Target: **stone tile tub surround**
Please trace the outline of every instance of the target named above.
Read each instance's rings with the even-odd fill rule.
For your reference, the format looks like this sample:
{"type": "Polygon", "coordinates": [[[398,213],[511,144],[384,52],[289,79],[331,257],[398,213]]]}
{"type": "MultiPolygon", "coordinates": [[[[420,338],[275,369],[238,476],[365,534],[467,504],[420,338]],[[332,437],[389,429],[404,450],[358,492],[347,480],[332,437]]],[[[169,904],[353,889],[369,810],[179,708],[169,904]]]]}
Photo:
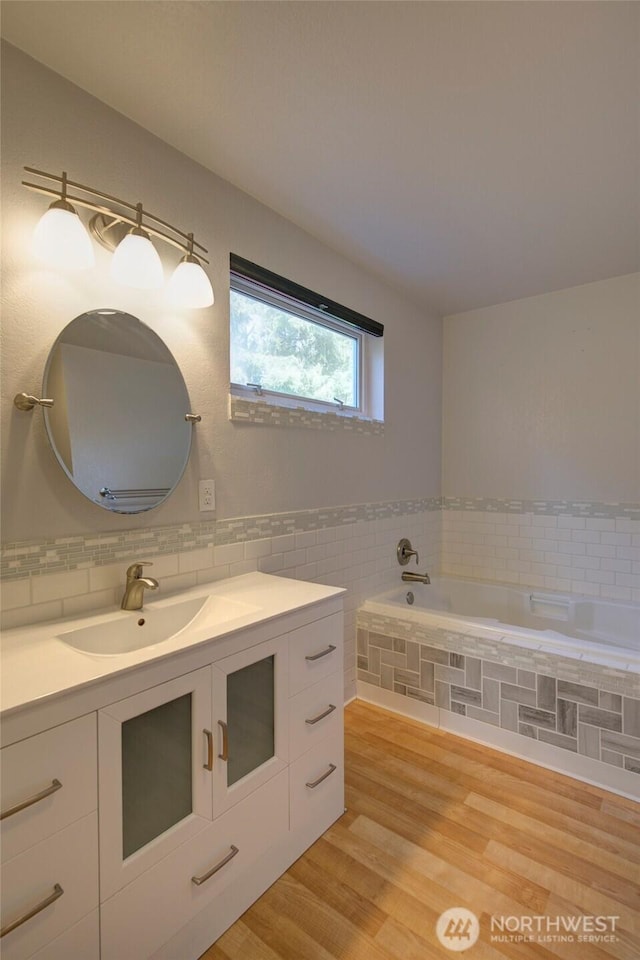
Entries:
{"type": "Polygon", "coordinates": [[[365,609],[358,611],[357,631],[358,679],[365,685],[395,694],[398,710],[403,700],[436,708],[427,722],[438,723],[439,710],[487,725],[487,742],[496,744],[490,726],[521,737],[523,755],[527,755],[526,740],[533,740],[602,763],[602,782],[609,782],[604,765],[614,766],[627,775],[640,774],[640,672],[590,662],[578,655],[564,656],[542,649],[527,649],[520,639],[477,626],[460,631],[446,626],[401,619],[365,609]]]}

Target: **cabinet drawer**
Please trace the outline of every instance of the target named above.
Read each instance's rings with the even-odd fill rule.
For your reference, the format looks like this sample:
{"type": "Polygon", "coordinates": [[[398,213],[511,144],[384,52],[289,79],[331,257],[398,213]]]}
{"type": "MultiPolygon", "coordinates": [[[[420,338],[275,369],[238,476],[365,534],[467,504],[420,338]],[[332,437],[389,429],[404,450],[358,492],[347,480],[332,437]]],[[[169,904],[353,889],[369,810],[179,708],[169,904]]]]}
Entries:
{"type": "Polygon", "coordinates": [[[271,846],[283,841],[288,831],[289,810],[288,797],[288,771],[284,770],[258,790],[229,810],[196,837],[188,841],[102,905],[101,926],[101,960],[145,959],[155,952],[195,915],[213,901],[222,888],[238,878],[271,846]],[[198,885],[191,881],[193,877],[202,878],[227,858],[227,862],[198,885]]]}
{"type": "Polygon", "coordinates": [[[290,788],[291,792],[290,825],[292,831],[314,831],[314,839],[321,835],[344,811],[344,753],[342,729],[339,734],[327,738],[299,758],[290,766],[290,788]]]}
{"type": "Polygon", "coordinates": [[[99,911],[96,909],[32,956],[31,960],[100,960],[99,949],[99,911]]]}
{"type": "Polygon", "coordinates": [[[0,752],[1,779],[0,805],[4,815],[27,800],[42,796],[30,805],[4,818],[0,825],[2,860],[9,860],[97,808],[97,783],[96,714],[91,714],[4,748],[0,752]],[[57,790],[54,781],[62,785],[57,790]],[[51,790],[50,795],[41,796],[51,790]]]}
{"type": "Polygon", "coordinates": [[[303,690],[290,700],[289,725],[289,747],[290,757],[293,761],[328,736],[341,735],[343,727],[343,673],[340,671],[303,690]]]}
{"type": "Polygon", "coordinates": [[[338,613],[314,622],[289,634],[289,668],[290,674],[289,695],[293,696],[306,687],[343,668],[343,615],[338,613]]]}
{"type": "Polygon", "coordinates": [[[26,960],[98,906],[98,859],[97,816],[95,812],[81,819],[2,865],[2,925],[3,929],[41,904],[56,893],[63,891],[53,902],[2,938],[2,960],[26,960]]]}

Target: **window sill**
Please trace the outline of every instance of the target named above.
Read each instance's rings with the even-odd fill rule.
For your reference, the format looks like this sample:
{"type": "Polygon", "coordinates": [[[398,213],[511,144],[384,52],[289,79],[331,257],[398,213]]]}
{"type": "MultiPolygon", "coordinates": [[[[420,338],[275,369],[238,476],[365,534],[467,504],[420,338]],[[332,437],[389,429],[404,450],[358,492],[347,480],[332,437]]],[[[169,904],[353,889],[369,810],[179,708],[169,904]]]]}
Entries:
{"type": "Polygon", "coordinates": [[[384,434],[384,421],[367,419],[349,414],[330,411],[314,411],[301,406],[289,406],[266,400],[250,400],[229,394],[229,419],[234,422],[270,426],[294,427],[326,431],[379,436],[384,434]]]}

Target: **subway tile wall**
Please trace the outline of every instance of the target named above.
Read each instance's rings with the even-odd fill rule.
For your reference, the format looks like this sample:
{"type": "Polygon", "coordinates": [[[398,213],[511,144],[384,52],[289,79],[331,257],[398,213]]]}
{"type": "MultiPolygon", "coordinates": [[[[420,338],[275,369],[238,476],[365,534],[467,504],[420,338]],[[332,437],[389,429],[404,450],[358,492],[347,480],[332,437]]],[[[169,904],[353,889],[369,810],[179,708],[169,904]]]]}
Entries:
{"type": "Polygon", "coordinates": [[[590,502],[443,498],[421,498],[215,521],[96,535],[4,544],[1,556],[2,624],[4,628],[86,613],[119,602],[126,566],[135,559],[150,557],[164,593],[256,570],[345,587],[345,661],[347,698],[355,693],[355,613],[365,599],[398,586],[400,570],[394,553],[399,539],[408,535],[420,553],[420,569],[493,581],[509,582],[612,599],[640,601],[640,506],[636,504],[606,504],[590,502]]]}
{"type": "Polygon", "coordinates": [[[494,501],[444,498],[442,513],[442,543],[441,570],[443,574],[532,586],[550,590],[624,601],[640,601],[640,506],[633,504],[601,504],[560,501],[494,501]]]}
{"type": "Polygon", "coordinates": [[[355,633],[356,611],[367,598],[398,586],[400,573],[395,551],[400,538],[408,536],[420,554],[421,570],[435,571],[440,552],[440,499],[434,498],[414,501],[397,501],[215,522],[82,538],[62,538],[58,541],[10,544],[3,550],[4,576],[2,583],[2,625],[4,629],[62,617],[71,617],[120,604],[126,567],[133,559],[150,558],[154,566],[149,572],[161,582],[162,595],[257,570],[346,588],[345,605],[345,698],[355,695],[355,633]]]}

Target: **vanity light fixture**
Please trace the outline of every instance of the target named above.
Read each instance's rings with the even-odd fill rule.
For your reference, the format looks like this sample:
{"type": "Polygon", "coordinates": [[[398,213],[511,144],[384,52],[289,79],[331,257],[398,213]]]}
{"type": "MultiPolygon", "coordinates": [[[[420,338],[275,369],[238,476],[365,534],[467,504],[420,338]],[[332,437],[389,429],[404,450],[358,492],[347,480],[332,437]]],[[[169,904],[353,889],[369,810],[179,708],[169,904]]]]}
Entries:
{"type": "Polygon", "coordinates": [[[115,249],[110,267],[111,278],[121,285],[142,289],[161,289],[164,283],[164,275],[161,260],[147,233],[142,227],[143,207],[139,202],[136,206],[136,225],[123,238],[115,249]]]}
{"type": "Polygon", "coordinates": [[[38,257],[57,267],[89,267],[94,261],[90,235],[114,254],[110,272],[113,280],[119,284],[145,289],[154,289],[163,286],[164,278],[161,260],[150,238],[160,239],[181,251],[183,255],[169,282],[168,291],[171,302],[177,307],[200,308],[212,305],[215,301],[211,284],[201,264],[210,262],[203,256],[208,250],[194,240],[192,233],[185,233],[144,209],[142,203],[133,204],[67,178],[66,171],[60,177],[25,165],[24,170],[31,175],[62,185],[58,188],[22,180],[22,185],[29,189],[57,199],[41,219],[34,234],[34,244],[38,257]],[[94,212],[87,232],[70,202],[94,212]],[[68,186],[81,193],[68,197],[68,186]]]}
{"type": "Polygon", "coordinates": [[[193,234],[188,234],[189,248],[187,254],[183,257],[170,278],[167,291],[171,303],[193,308],[201,308],[211,305],[214,301],[212,288],[208,278],[193,251],[193,234]]]}
{"type": "MultiPolygon", "coordinates": [[[[55,200],[41,218],[37,225],[33,235],[32,248],[34,254],[39,260],[62,269],[78,270],[90,268],[95,262],[94,251],[89,237],[75,209],[67,200],[67,176],[63,171],[59,199],[55,200]]],[[[54,196],[58,193],[51,191],[54,196]]]]}

